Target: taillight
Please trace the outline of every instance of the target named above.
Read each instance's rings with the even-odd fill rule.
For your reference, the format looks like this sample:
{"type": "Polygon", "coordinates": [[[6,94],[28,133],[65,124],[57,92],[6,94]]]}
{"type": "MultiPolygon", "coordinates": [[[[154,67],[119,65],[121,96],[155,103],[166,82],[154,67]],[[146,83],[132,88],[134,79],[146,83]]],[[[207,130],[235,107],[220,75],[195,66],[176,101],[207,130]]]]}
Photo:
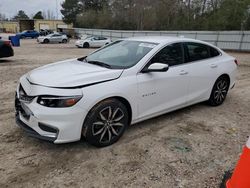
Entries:
{"type": "Polygon", "coordinates": [[[4,44],[10,46],[11,46],[11,42],[9,41],[4,41],[4,44]]]}
{"type": "Polygon", "coordinates": [[[234,60],[234,61],[237,66],[239,65],[239,63],[237,59],[234,60]]]}

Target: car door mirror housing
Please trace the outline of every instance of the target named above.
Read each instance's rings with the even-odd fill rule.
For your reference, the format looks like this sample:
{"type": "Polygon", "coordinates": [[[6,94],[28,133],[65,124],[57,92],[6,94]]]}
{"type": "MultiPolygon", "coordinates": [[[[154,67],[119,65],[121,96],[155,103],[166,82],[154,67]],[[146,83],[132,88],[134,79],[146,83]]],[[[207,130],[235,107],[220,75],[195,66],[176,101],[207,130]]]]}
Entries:
{"type": "Polygon", "coordinates": [[[152,64],[148,67],[144,68],[142,71],[142,73],[157,72],[164,72],[168,71],[169,67],[169,66],[168,64],[158,63],[154,63],[152,64]]]}

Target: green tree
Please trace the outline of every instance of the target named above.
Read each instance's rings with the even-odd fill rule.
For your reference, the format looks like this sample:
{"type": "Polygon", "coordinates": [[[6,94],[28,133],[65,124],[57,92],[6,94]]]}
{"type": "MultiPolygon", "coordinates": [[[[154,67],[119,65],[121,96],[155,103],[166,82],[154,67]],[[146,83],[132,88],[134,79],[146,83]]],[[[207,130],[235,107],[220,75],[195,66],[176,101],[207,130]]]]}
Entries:
{"type": "Polygon", "coordinates": [[[26,13],[22,10],[19,10],[16,16],[13,17],[13,20],[28,19],[29,19],[29,18],[26,13]]]}
{"type": "Polygon", "coordinates": [[[40,11],[36,13],[33,17],[33,19],[44,19],[42,12],[43,11],[40,11]]]}
{"type": "Polygon", "coordinates": [[[69,24],[73,23],[74,27],[76,24],[76,20],[77,16],[80,12],[82,9],[82,4],[80,4],[79,0],[65,0],[62,4],[62,8],[61,12],[63,15],[63,20],[64,22],[69,24]]]}

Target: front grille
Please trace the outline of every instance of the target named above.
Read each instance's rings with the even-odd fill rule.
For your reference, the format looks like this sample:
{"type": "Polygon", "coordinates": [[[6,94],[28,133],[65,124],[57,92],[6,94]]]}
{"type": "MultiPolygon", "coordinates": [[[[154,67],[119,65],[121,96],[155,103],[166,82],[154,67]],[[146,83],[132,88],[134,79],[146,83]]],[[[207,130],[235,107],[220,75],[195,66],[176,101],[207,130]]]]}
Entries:
{"type": "Polygon", "coordinates": [[[19,99],[24,102],[29,103],[31,103],[35,97],[36,96],[28,96],[22,86],[23,85],[20,85],[19,90],[19,99]]]}
{"type": "Polygon", "coordinates": [[[16,94],[15,102],[15,106],[16,116],[18,116],[20,114],[27,120],[31,119],[30,118],[30,116],[32,113],[28,108],[27,106],[25,111],[24,106],[22,106],[22,104],[18,98],[17,99],[17,95],[16,94]]]}

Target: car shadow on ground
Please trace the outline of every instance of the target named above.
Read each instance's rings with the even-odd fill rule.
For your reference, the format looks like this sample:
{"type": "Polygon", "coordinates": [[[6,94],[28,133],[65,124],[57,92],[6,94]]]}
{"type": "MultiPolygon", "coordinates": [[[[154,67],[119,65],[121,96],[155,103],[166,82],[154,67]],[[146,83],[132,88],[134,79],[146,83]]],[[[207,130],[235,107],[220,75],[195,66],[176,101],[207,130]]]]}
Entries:
{"type": "Polygon", "coordinates": [[[3,63],[8,63],[15,62],[13,60],[5,59],[0,59],[0,64],[3,63]]]}

